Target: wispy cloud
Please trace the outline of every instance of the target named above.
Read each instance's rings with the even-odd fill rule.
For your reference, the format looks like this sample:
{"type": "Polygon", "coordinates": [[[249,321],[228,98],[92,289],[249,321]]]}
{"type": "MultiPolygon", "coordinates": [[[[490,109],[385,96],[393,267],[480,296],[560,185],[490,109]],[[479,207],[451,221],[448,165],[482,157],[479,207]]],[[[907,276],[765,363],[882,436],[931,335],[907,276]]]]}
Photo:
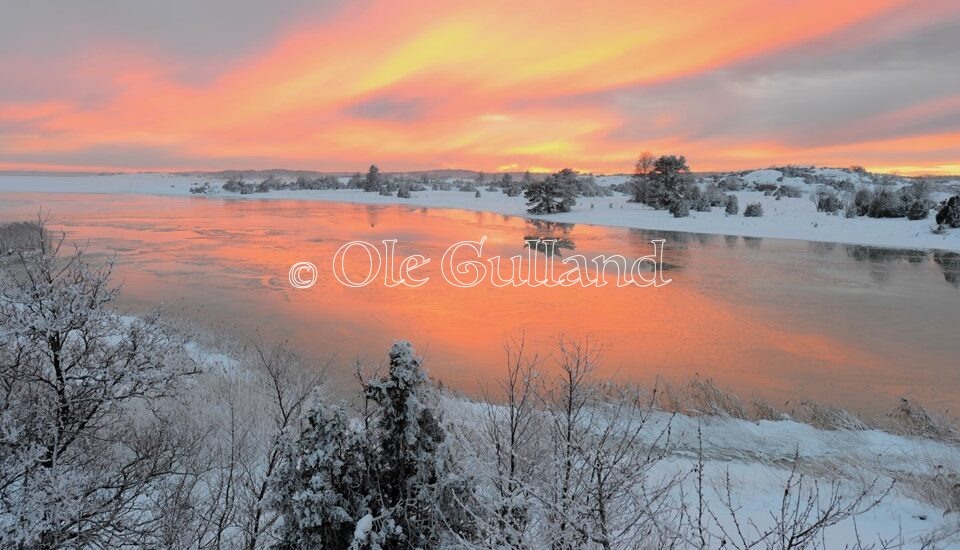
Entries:
{"type": "Polygon", "coordinates": [[[639,150],[685,153],[696,169],[721,169],[796,162],[941,169],[958,161],[960,79],[960,6],[949,0],[879,0],[872,2],[734,0],[730,2],[553,2],[456,2],[425,0],[401,4],[384,0],[320,4],[288,1],[272,5],[259,24],[253,24],[257,2],[165,3],[163,8],[102,0],[90,3],[72,20],[57,11],[62,4],[26,3],[9,9],[0,25],[0,74],[11,75],[0,88],[0,165],[7,167],[91,166],[133,169],[275,167],[356,170],[373,161],[390,170],[450,166],[483,169],[569,166],[592,171],[628,171],[639,150]]]}

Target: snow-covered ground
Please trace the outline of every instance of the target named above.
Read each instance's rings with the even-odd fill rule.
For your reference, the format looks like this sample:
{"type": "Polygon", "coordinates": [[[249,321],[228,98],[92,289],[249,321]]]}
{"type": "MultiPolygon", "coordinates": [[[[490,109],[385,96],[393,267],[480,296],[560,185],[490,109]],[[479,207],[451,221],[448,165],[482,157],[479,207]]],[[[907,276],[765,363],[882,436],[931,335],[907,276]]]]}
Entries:
{"type": "MultiPolygon", "coordinates": [[[[879,540],[894,542],[897,548],[953,548],[960,544],[960,512],[931,503],[917,487],[917,481],[936,479],[960,468],[960,449],[948,443],[896,435],[878,430],[825,430],[788,419],[751,421],[726,417],[674,415],[666,412],[653,412],[643,427],[640,440],[646,444],[665,447],[668,451],[651,471],[651,475],[667,478],[677,474],[695,477],[701,455],[703,459],[705,506],[716,515],[711,531],[737,532],[732,517],[725,505],[728,474],[737,518],[746,531],[767,530],[780,512],[786,486],[795,460],[800,465],[796,472],[805,475],[803,492],[818,490],[820,505],[826,505],[832,480],[838,480],[840,493],[847,503],[867,486],[876,481],[869,494],[876,498],[889,488],[893,487],[877,506],[860,515],[844,520],[824,530],[825,548],[856,548],[858,541],[865,547],[884,547],[879,540]],[[669,423],[670,443],[664,446],[661,435],[669,423]]],[[[444,399],[444,411],[448,419],[473,424],[482,423],[487,416],[486,405],[457,398],[444,399]]],[[[674,496],[695,508],[697,496],[690,493],[689,477],[684,494],[677,489],[674,496]]]]}
{"type": "MultiPolygon", "coordinates": [[[[217,192],[203,198],[246,200],[319,200],[371,204],[391,204],[464,209],[551,220],[557,222],[772,238],[796,239],[906,248],[940,249],[960,251],[960,229],[934,235],[933,211],[927,220],[852,218],[818,212],[808,195],[815,187],[804,184],[800,178],[784,178],[779,183],[798,187],[805,195],[801,198],[784,198],[777,200],[758,191],[736,191],[741,211],[740,215],[726,216],[721,208],[714,208],[712,212],[692,212],[688,218],[674,218],[670,213],[629,202],[627,196],[617,193],[610,197],[579,198],[572,212],[544,216],[532,216],[526,212],[524,199],[481,189],[479,198],[472,192],[426,190],[413,193],[409,199],[351,190],[277,191],[244,195],[220,191],[223,180],[167,174],[143,173],[134,174],[74,176],[0,175],[0,192],[109,193],[190,196],[190,186],[208,180],[217,192]],[[761,202],[765,216],[758,218],[747,218],[742,215],[743,207],[752,202],[761,202]]],[[[743,176],[744,181],[755,183],[774,183],[781,176],[777,170],[759,170],[743,176]]],[[[624,181],[622,176],[598,177],[598,184],[607,185],[624,181]]],[[[837,178],[850,175],[838,170],[837,178]]],[[[820,173],[830,176],[829,169],[821,169],[820,173]]],[[[934,196],[938,200],[948,195],[941,193],[934,196]]]]}

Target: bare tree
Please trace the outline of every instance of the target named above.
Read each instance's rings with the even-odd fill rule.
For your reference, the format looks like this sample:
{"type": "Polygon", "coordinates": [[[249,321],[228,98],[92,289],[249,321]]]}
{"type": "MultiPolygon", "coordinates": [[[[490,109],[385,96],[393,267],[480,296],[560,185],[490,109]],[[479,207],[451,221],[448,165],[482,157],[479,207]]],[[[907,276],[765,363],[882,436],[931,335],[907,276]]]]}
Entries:
{"type": "Polygon", "coordinates": [[[492,480],[498,499],[493,511],[496,539],[495,545],[505,545],[511,547],[526,546],[525,532],[531,519],[529,496],[531,472],[538,458],[532,454],[536,447],[537,437],[542,428],[542,417],[539,413],[540,395],[540,360],[538,356],[526,357],[525,337],[521,337],[505,344],[506,375],[498,384],[502,395],[502,405],[485,393],[485,421],[483,431],[493,450],[494,469],[492,480]]]}
{"type": "Polygon", "coordinates": [[[183,378],[197,370],[178,337],[156,312],[134,321],[122,317],[110,308],[119,291],[110,285],[111,263],[98,268],[87,264],[82,247],[66,256],[62,238],[38,252],[19,252],[16,263],[0,274],[0,335],[0,417],[3,451],[0,455],[0,501],[3,515],[0,537],[6,544],[54,546],[135,544],[147,540],[159,520],[148,497],[179,462],[185,447],[155,404],[175,392],[183,378]]]}
{"type": "Polygon", "coordinates": [[[657,157],[648,151],[645,151],[640,154],[635,166],[635,170],[630,182],[630,188],[633,193],[633,201],[641,203],[646,203],[649,184],[649,178],[654,168],[657,157]]]}
{"type": "Polygon", "coordinates": [[[239,476],[241,492],[241,519],[244,530],[244,549],[253,550],[263,545],[263,537],[275,524],[277,517],[269,505],[268,492],[273,475],[282,460],[285,439],[296,436],[299,421],[309,398],[313,395],[319,386],[325,368],[313,369],[303,364],[299,357],[291,351],[285,343],[277,344],[268,349],[261,341],[255,341],[253,351],[254,359],[268,407],[263,413],[269,415],[267,430],[257,442],[257,455],[262,459],[251,464],[243,463],[239,476]]]}

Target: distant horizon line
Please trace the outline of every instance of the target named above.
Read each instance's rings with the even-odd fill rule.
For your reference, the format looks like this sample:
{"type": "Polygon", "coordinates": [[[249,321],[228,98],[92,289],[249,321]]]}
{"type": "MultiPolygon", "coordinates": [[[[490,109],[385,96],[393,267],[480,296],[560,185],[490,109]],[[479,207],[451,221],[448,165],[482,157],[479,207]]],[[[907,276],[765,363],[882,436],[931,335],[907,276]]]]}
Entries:
{"type": "MultiPolygon", "coordinates": [[[[227,168],[214,170],[190,169],[15,169],[0,169],[0,175],[9,176],[13,175],[36,176],[47,175],[70,176],[148,174],[191,175],[223,175],[233,173],[294,173],[345,176],[365,173],[369,167],[362,170],[326,170],[283,168],[251,168],[247,169],[227,168]]],[[[427,174],[441,172],[461,172],[475,174],[522,174],[526,172],[533,174],[549,174],[556,171],[537,167],[537,169],[492,171],[464,168],[439,168],[392,171],[381,169],[383,174],[427,174]]],[[[819,166],[812,164],[787,164],[732,170],[690,170],[695,174],[736,173],[790,167],[849,170],[858,165],[844,166],[819,166]]],[[[907,174],[894,170],[863,168],[869,173],[911,178],[916,177],[926,177],[947,178],[960,177],[960,172],[919,172],[907,174]]],[[[575,170],[579,173],[600,176],[630,176],[634,172],[598,172],[582,170],[575,170]]]]}

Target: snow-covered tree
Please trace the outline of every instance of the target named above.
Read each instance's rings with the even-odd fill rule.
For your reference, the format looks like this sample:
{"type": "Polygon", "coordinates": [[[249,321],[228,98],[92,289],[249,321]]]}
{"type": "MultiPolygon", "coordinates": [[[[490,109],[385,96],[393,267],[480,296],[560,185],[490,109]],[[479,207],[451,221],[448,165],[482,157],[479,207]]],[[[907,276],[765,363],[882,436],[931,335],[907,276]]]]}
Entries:
{"type": "Polygon", "coordinates": [[[282,518],[278,548],[347,548],[353,543],[357,522],[368,515],[369,489],[364,461],[367,454],[363,435],[351,429],[343,407],[332,408],[318,400],[307,414],[298,441],[290,445],[285,453],[284,464],[275,478],[275,504],[282,518]]]}
{"type": "Polygon", "coordinates": [[[737,196],[732,194],[728,194],[726,198],[725,205],[725,215],[737,215],[739,211],[739,206],[737,196]]]}
{"type": "Polygon", "coordinates": [[[640,154],[635,166],[635,171],[629,182],[629,188],[632,193],[634,202],[642,203],[646,203],[650,187],[650,175],[653,169],[656,158],[652,153],[645,151],[640,154]]]}
{"type": "Polygon", "coordinates": [[[381,186],[383,183],[383,177],[380,173],[379,168],[375,165],[371,165],[369,168],[367,173],[361,184],[361,188],[366,192],[375,192],[379,191],[381,186]]]}
{"type": "Polygon", "coordinates": [[[473,489],[469,479],[457,466],[446,433],[437,416],[436,396],[422,367],[422,358],[416,355],[410,342],[400,341],[393,345],[389,353],[389,370],[385,377],[364,384],[364,397],[377,406],[369,435],[375,447],[375,456],[371,461],[371,511],[374,519],[368,537],[386,544],[424,548],[437,546],[448,530],[458,537],[470,538],[472,530],[470,517],[463,508],[473,500],[473,489]]]}
{"type": "Polygon", "coordinates": [[[512,197],[520,195],[532,180],[532,178],[528,172],[526,172],[522,181],[517,181],[508,173],[505,174],[501,180],[500,185],[504,194],[512,197]]]}
{"type": "Polygon", "coordinates": [[[502,403],[496,403],[486,395],[485,420],[482,431],[490,446],[492,456],[487,467],[494,491],[490,503],[487,539],[495,546],[515,548],[532,546],[532,535],[528,533],[536,502],[531,494],[535,474],[542,456],[539,435],[543,433],[542,418],[537,409],[540,404],[540,361],[538,357],[526,357],[525,352],[525,340],[521,338],[505,346],[507,357],[507,372],[499,384],[503,399],[502,403]]]}
{"type": "Polygon", "coordinates": [[[570,169],[565,169],[550,175],[542,181],[530,181],[526,187],[524,195],[527,200],[528,212],[534,214],[549,214],[561,212],[568,212],[576,203],[575,197],[577,173],[570,169]]]}
{"type": "Polygon", "coordinates": [[[21,253],[17,264],[0,274],[0,480],[0,545],[8,547],[118,546],[141,543],[159,519],[148,505],[148,495],[176,464],[182,449],[162,415],[151,407],[158,400],[173,393],[181,379],[196,369],[173,331],[167,329],[157,313],[135,321],[124,318],[109,308],[119,290],[109,284],[111,266],[93,267],[85,261],[82,249],[69,256],[60,254],[62,242],[35,254],[21,253]]]}
{"type": "Polygon", "coordinates": [[[666,209],[676,202],[693,200],[698,191],[688,168],[685,157],[681,156],[666,155],[660,157],[654,162],[652,171],[647,174],[645,181],[647,182],[642,197],[642,202],[657,209],[666,209]]]}

